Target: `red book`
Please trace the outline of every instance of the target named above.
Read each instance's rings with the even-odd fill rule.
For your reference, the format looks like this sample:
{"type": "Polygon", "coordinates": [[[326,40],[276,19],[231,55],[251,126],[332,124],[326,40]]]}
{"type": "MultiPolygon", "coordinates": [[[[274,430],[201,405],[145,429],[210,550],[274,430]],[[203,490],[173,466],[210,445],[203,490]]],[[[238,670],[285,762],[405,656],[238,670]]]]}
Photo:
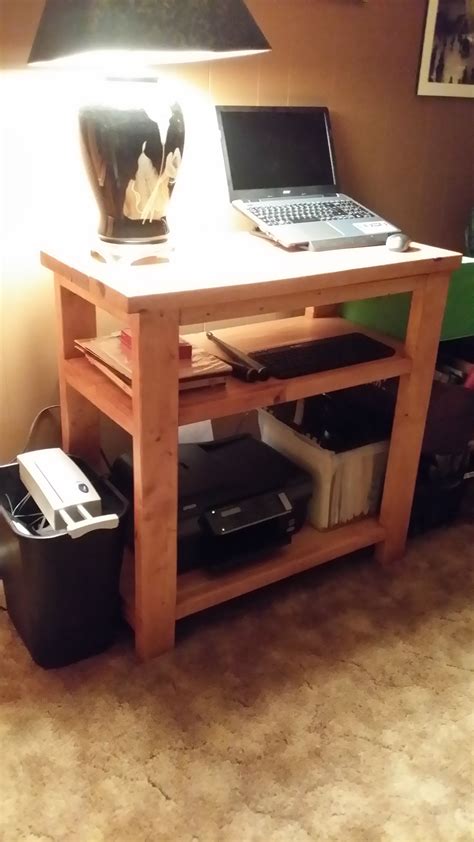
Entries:
{"type": "MultiPolygon", "coordinates": [[[[192,345],[181,337],[179,339],[179,359],[184,360],[182,359],[190,360],[192,357],[192,345]]],[[[132,344],[131,335],[129,329],[121,329],[120,337],[121,341],[126,348],[131,349],[132,344]]]]}

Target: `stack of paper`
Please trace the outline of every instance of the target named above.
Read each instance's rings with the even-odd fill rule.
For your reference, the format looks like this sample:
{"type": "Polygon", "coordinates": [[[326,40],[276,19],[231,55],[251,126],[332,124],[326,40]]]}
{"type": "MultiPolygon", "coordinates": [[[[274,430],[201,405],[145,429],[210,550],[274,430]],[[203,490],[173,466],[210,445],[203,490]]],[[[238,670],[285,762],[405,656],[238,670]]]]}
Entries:
{"type": "MultiPolygon", "coordinates": [[[[75,346],[85,355],[89,362],[100,370],[128,394],[131,394],[132,366],[132,351],[126,344],[121,341],[121,332],[116,332],[108,335],[87,339],[75,339],[75,346]]],[[[212,386],[212,387],[225,385],[227,378],[232,372],[231,366],[213,355],[199,348],[193,347],[191,359],[179,359],[179,390],[185,390],[212,386]]]]}

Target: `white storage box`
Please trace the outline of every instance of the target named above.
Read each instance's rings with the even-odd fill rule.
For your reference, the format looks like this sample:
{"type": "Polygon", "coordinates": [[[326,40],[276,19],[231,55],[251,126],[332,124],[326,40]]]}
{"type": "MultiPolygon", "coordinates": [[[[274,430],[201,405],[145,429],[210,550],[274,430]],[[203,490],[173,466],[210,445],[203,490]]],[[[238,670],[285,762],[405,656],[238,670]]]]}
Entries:
{"type": "Polygon", "coordinates": [[[383,441],[369,444],[343,452],[336,453],[322,447],[314,440],[298,432],[273,416],[269,411],[261,409],[258,414],[262,440],[310,472],[314,480],[313,495],[308,508],[308,520],[317,528],[321,530],[341,525],[359,517],[375,513],[379,506],[385,473],[388,451],[388,441],[383,441]]]}

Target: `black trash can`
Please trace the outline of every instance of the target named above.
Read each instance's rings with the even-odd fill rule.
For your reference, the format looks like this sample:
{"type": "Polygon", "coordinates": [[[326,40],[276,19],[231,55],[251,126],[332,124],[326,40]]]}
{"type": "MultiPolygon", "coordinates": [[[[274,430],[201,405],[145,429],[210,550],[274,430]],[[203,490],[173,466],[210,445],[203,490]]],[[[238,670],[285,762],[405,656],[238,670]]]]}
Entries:
{"type": "Polygon", "coordinates": [[[74,459],[102,497],[102,514],[117,514],[119,521],[116,529],[98,529],[74,539],[64,530],[57,530],[40,536],[28,525],[34,521],[35,503],[31,497],[21,505],[21,516],[14,516],[27,492],[19,476],[18,463],[0,466],[0,576],[3,580],[7,607],[10,618],[35,662],[43,668],[61,667],[103,651],[113,642],[120,622],[119,580],[123,548],[123,524],[128,502],[107,480],[97,475],[79,459],[74,459]]]}

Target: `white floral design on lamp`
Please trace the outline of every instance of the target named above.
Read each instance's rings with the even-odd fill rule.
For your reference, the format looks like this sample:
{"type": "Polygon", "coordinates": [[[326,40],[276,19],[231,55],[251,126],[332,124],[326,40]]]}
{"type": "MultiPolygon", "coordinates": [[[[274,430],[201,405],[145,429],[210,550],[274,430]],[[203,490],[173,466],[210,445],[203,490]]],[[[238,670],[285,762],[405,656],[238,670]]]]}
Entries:
{"type": "Polygon", "coordinates": [[[137,172],[135,178],[130,180],[127,187],[123,209],[124,216],[135,220],[139,219],[143,222],[166,217],[170,196],[170,186],[174,185],[181,162],[181,153],[179,147],[168,153],[163,171],[159,173],[146,153],[146,141],[138,160],[137,172]]]}

